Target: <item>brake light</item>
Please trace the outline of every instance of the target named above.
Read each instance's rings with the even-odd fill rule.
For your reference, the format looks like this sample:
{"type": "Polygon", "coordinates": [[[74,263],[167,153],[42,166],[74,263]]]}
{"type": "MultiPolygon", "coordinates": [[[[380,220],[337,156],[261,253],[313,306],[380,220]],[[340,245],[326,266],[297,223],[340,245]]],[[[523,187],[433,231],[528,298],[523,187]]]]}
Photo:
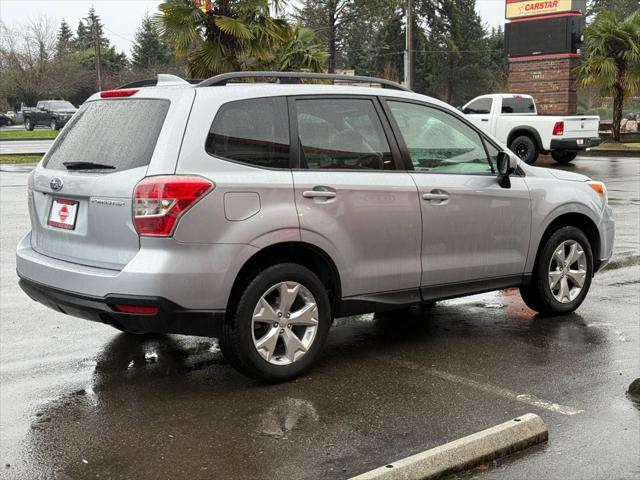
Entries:
{"type": "Polygon", "coordinates": [[[555,136],[559,136],[563,135],[564,131],[564,122],[562,121],[555,123],[553,129],[553,135],[555,136]]]}
{"type": "Polygon", "coordinates": [[[118,311],[123,313],[140,314],[149,315],[153,315],[157,314],[159,310],[158,307],[132,305],[118,304],[113,307],[118,311]]]}
{"type": "Polygon", "coordinates": [[[200,199],[216,187],[214,183],[204,178],[195,176],[159,176],[145,178],[137,184],[134,193],[133,215],[135,228],[140,236],[171,236],[180,217],[187,211],[200,199]]]}
{"type": "Polygon", "coordinates": [[[119,90],[109,90],[100,92],[101,98],[116,98],[129,97],[133,95],[139,91],[139,89],[121,89],[119,90]]]}

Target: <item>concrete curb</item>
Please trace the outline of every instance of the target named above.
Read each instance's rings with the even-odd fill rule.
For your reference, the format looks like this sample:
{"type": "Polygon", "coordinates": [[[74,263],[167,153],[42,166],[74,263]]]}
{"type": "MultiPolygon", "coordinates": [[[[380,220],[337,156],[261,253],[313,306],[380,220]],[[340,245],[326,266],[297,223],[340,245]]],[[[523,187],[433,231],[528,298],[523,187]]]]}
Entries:
{"type": "Polygon", "coordinates": [[[530,413],[490,428],[409,457],[354,477],[350,480],[419,480],[436,479],[448,473],[464,470],[528,447],[548,440],[548,430],[542,419],[537,415],[530,413]]]}

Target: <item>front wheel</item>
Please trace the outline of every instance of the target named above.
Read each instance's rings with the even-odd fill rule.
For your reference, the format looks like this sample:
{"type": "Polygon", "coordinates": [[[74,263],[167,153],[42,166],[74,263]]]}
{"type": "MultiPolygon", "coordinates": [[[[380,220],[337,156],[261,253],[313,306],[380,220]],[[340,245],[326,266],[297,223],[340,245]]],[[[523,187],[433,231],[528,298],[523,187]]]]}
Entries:
{"type": "Polygon", "coordinates": [[[232,307],[223,326],[220,343],[223,354],[231,364],[242,373],[257,380],[268,382],[279,382],[292,379],[302,374],[317,358],[326,339],[331,322],[330,303],[325,286],[311,270],[299,264],[285,263],[269,267],[255,276],[241,295],[235,307],[232,307]]]}
{"type": "Polygon", "coordinates": [[[576,227],[568,226],[557,230],[545,241],[534,268],[531,284],[520,287],[521,296],[528,307],[544,315],[553,316],[571,313],[580,306],[587,294],[590,287],[594,265],[592,251],[588,240],[583,232],[576,227]]]}
{"type": "Polygon", "coordinates": [[[524,135],[515,138],[511,143],[509,147],[518,157],[528,164],[533,164],[537,159],[539,155],[539,151],[535,141],[531,137],[524,135]]]}
{"type": "Polygon", "coordinates": [[[56,119],[51,119],[50,123],[50,127],[52,131],[55,131],[59,129],[59,127],[56,119]]]}
{"type": "Polygon", "coordinates": [[[576,151],[570,151],[563,150],[559,151],[551,151],[551,155],[554,160],[559,163],[564,164],[568,163],[574,160],[577,156],[578,152],[576,151]]]}

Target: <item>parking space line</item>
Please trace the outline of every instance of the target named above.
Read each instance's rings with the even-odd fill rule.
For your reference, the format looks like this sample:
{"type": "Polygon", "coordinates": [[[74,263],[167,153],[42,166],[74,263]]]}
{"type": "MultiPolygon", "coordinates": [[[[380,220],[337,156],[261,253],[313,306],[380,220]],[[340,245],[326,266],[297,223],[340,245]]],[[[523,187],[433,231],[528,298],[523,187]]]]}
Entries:
{"type": "Polygon", "coordinates": [[[444,371],[433,368],[426,368],[414,362],[396,360],[394,363],[412,370],[423,370],[442,379],[467,386],[493,394],[521,402],[536,407],[564,415],[571,416],[582,413],[583,410],[545,400],[529,394],[522,394],[504,388],[481,382],[444,371]]]}

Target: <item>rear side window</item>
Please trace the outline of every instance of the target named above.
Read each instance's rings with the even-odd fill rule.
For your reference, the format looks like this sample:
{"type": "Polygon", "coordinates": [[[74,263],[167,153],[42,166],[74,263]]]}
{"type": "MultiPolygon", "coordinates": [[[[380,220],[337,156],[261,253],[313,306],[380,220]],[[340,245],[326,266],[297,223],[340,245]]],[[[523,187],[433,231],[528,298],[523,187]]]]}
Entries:
{"type": "Polygon", "coordinates": [[[206,151],[210,154],[259,167],[278,168],[285,169],[289,168],[289,129],[286,99],[281,97],[242,100],[228,103],[220,108],[212,124],[206,143],[206,151]]]}
{"type": "Polygon", "coordinates": [[[502,114],[514,114],[531,113],[535,113],[535,108],[533,100],[530,98],[512,97],[514,98],[502,98],[502,114]]]}
{"type": "Polygon", "coordinates": [[[63,137],[56,144],[47,157],[44,168],[64,170],[63,162],[82,162],[97,163],[112,166],[109,172],[120,171],[148,165],[150,161],[170,104],[169,100],[143,99],[127,99],[123,100],[104,100],[89,102],[73,117],[69,126],[63,133],[63,137]]]}
{"type": "Polygon", "coordinates": [[[471,103],[465,107],[463,113],[466,114],[488,114],[491,112],[492,102],[493,102],[492,98],[482,98],[477,100],[476,100],[471,103]]]}

